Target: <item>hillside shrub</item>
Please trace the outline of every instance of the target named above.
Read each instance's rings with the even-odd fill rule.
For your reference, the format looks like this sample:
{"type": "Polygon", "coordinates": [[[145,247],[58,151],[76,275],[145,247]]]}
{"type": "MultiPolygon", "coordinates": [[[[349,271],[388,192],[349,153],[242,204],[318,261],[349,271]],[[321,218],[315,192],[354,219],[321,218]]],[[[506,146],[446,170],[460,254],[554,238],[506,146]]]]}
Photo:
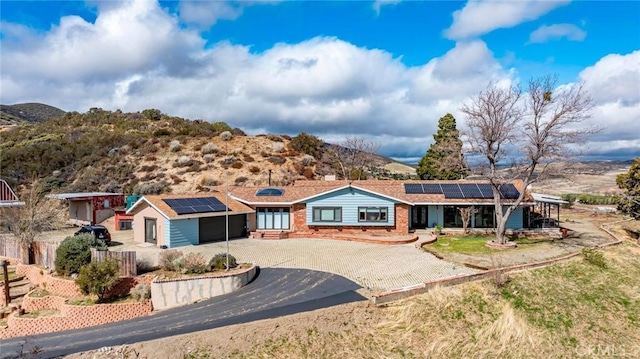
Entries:
{"type": "Polygon", "coordinates": [[[203,159],[206,163],[210,163],[214,161],[215,160],[215,156],[211,154],[207,154],[203,156],[203,159]]]}
{"type": "Polygon", "coordinates": [[[249,172],[252,174],[256,174],[260,172],[260,168],[259,167],[254,165],[249,168],[249,172]]]}
{"type": "Polygon", "coordinates": [[[136,184],[133,188],[133,193],[137,194],[146,195],[155,195],[170,191],[170,186],[164,181],[159,182],[147,183],[142,183],[136,184]]]}
{"type": "Polygon", "coordinates": [[[304,166],[308,166],[313,164],[315,159],[314,158],[313,156],[309,155],[304,155],[301,161],[304,166]]]}
{"type": "Polygon", "coordinates": [[[113,289],[119,280],[119,265],[117,260],[113,258],[109,258],[101,262],[91,262],[80,269],[80,273],[75,282],[83,294],[93,294],[98,296],[98,302],[102,302],[107,298],[106,296],[109,290],[113,289]]]}
{"type": "Polygon", "coordinates": [[[201,149],[203,155],[210,154],[218,152],[218,147],[216,144],[212,143],[208,143],[202,147],[202,151],[201,149]]]}
{"type": "Polygon", "coordinates": [[[244,176],[239,176],[241,177],[237,177],[234,181],[235,185],[241,185],[247,182],[248,180],[248,178],[244,176]]]}
{"type": "Polygon", "coordinates": [[[253,162],[256,160],[253,157],[247,154],[246,153],[243,157],[243,160],[246,162],[253,162]]]}
{"type": "Polygon", "coordinates": [[[279,153],[283,151],[285,147],[283,143],[276,142],[278,143],[272,143],[271,147],[273,151],[279,153]]]}
{"type": "Polygon", "coordinates": [[[266,137],[270,140],[276,142],[283,142],[283,140],[284,140],[282,136],[274,134],[268,134],[266,137]]]}
{"type": "Polygon", "coordinates": [[[147,300],[151,298],[151,289],[149,285],[144,283],[139,283],[131,290],[130,294],[134,299],[138,301],[142,301],[147,300]]]}
{"type": "Polygon", "coordinates": [[[295,150],[312,156],[317,159],[321,158],[324,144],[324,142],[318,137],[301,132],[301,133],[291,139],[289,143],[289,147],[295,150]]]}
{"type": "Polygon", "coordinates": [[[225,141],[227,141],[231,140],[233,136],[231,132],[229,131],[225,131],[220,134],[220,138],[225,141]]]}
{"type": "Polygon", "coordinates": [[[184,266],[181,271],[185,274],[202,274],[207,272],[210,267],[207,262],[203,255],[199,253],[189,253],[184,256],[184,266]]]}
{"type": "Polygon", "coordinates": [[[71,236],[64,239],[56,251],[55,268],[58,274],[67,276],[73,273],[79,273],[81,268],[91,262],[91,254],[90,249],[95,248],[99,250],[107,250],[106,244],[101,240],[96,239],[92,234],[83,234],[76,236],[71,236]]]}
{"type": "Polygon", "coordinates": [[[171,133],[168,129],[164,128],[159,128],[161,129],[158,129],[153,132],[153,136],[156,137],[168,136],[172,134],[171,133]]]}
{"type": "Polygon", "coordinates": [[[160,253],[159,258],[159,265],[162,270],[171,271],[176,271],[175,264],[176,259],[183,257],[183,253],[180,251],[171,249],[173,250],[165,250],[160,253]]]}
{"type": "Polygon", "coordinates": [[[243,163],[239,161],[234,162],[231,166],[231,167],[235,169],[239,169],[243,167],[243,163]]]}
{"type": "Polygon", "coordinates": [[[191,161],[190,157],[186,156],[182,156],[178,158],[177,163],[180,167],[182,167],[190,165],[190,161],[191,161]]]}
{"type": "MultiPolygon", "coordinates": [[[[218,253],[210,260],[209,265],[212,270],[223,270],[227,269],[227,257],[226,253],[218,253]]],[[[229,268],[233,268],[237,267],[237,260],[233,255],[229,254],[229,268]]]]}
{"type": "Polygon", "coordinates": [[[170,142],[169,147],[170,151],[175,152],[179,151],[181,149],[181,145],[180,141],[176,140],[174,140],[170,142]]]}
{"type": "Polygon", "coordinates": [[[203,176],[200,181],[200,185],[205,186],[217,186],[221,184],[221,182],[213,178],[207,176],[203,176]]]}
{"type": "Polygon", "coordinates": [[[286,159],[282,157],[278,156],[270,156],[267,160],[267,161],[276,165],[280,165],[285,163],[286,161],[286,159]]]}

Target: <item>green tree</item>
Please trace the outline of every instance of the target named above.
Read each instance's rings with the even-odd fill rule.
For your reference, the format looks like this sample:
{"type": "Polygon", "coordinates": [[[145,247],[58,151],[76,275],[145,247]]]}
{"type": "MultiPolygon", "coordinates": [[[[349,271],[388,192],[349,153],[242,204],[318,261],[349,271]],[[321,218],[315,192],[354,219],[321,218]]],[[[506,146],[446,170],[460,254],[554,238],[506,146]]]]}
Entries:
{"type": "Polygon", "coordinates": [[[459,137],[459,132],[456,127],[456,120],[451,114],[447,113],[444,117],[440,118],[438,124],[438,130],[434,136],[434,141],[419,162],[416,172],[421,179],[434,180],[452,180],[464,178],[467,175],[468,169],[464,161],[462,150],[462,142],[459,137]]]}
{"type": "Polygon", "coordinates": [[[74,273],[78,273],[83,266],[91,262],[91,255],[90,248],[95,247],[99,250],[106,250],[106,247],[103,241],[97,239],[91,234],[84,234],[76,236],[66,237],[56,250],[55,268],[59,274],[68,275],[74,273]]]}
{"type": "Polygon", "coordinates": [[[312,156],[319,160],[322,156],[324,142],[319,138],[313,135],[306,134],[305,132],[302,132],[290,140],[289,147],[295,150],[312,156]]]}
{"type": "Polygon", "coordinates": [[[75,281],[84,295],[93,294],[98,296],[98,301],[103,302],[106,298],[107,293],[119,282],[119,266],[117,260],[112,257],[101,262],[91,262],[81,268],[78,276],[75,281]]]}
{"type": "Polygon", "coordinates": [[[619,198],[618,205],[618,209],[636,219],[640,219],[640,157],[635,159],[628,172],[623,174],[619,174],[616,179],[616,183],[620,189],[624,190],[624,195],[619,198]]]}

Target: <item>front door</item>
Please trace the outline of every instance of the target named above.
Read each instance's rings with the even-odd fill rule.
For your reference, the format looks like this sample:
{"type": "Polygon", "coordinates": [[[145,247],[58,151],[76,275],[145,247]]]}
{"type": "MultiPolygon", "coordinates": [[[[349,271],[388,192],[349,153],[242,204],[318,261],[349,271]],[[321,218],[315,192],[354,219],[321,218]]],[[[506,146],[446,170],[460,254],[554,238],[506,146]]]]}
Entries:
{"type": "Polygon", "coordinates": [[[412,206],[412,229],[426,229],[428,226],[428,206],[412,206]]]}
{"type": "Polygon", "coordinates": [[[153,219],[145,218],[145,242],[157,244],[157,232],[156,219],[153,219]]]}

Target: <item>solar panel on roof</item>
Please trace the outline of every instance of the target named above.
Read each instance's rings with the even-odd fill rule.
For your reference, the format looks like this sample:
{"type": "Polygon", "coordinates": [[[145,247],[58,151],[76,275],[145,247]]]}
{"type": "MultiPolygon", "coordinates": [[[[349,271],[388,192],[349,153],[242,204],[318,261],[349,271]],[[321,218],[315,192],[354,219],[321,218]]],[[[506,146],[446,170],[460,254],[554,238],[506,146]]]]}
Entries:
{"type": "Polygon", "coordinates": [[[493,194],[491,185],[489,184],[479,184],[477,185],[482,195],[481,199],[482,198],[487,199],[493,198],[493,194]]]}
{"type": "Polygon", "coordinates": [[[440,184],[427,183],[423,183],[422,186],[425,194],[442,194],[443,192],[441,187],[440,184]]]}
{"type": "Polygon", "coordinates": [[[516,199],[519,197],[520,193],[513,184],[502,184],[500,188],[500,192],[502,197],[506,199],[516,199]]]}
{"type": "Polygon", "coordinates": [[[202,197],[200,198],[190,198],[168,199],[163,200],[167,205],[179,215],[186,214],[204,213],[211,212],[217,212],[226,211],[227,207],[215,197],[202,197]]]}
{"type": "Polygon", "coordinates": [[[458,184],[441,184],[442,191],[447,199],[452,199],[465,198],[458,184]]]}
{"type": "Polygon", "coordinates": [[[464,198],[483,198],[482,192],[479,189],[477,184],[459,184],[459,186],[464,196],[464,198]]]}
{"type": "Polygon", "coordinates": [[[263,188],[265,189],[261,189],[256,192],[256,196],[282,196],[284,192],[284,190],[283,189],[275,188],[263,188]]]}
{"type": "Polygon", "coordinates": [[[406,194],[420,194],[424,193],[423,190],[423,188],[421,184],[404,184],[406,194]]]}

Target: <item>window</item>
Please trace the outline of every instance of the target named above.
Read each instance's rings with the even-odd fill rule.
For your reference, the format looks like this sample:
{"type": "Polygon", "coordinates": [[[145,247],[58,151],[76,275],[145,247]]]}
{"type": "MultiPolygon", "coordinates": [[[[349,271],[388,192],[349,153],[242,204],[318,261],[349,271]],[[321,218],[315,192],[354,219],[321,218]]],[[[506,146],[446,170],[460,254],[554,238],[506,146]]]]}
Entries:
{"type": "Polygon", "coordinates": [[[495,208],[492,206],[480,206],[476,207],[475,220],[475,228],[495,228],[495,208]]]}
{"type": "Polygon", "coordinates": [[[105,209],[111,208],[110,207],[110,201],[107,199],[105,199],[103,203],[105,209]]]}
{"type": "Polygon", "coordinates": [[[462,217],[459,211],[457,206],[444,206],[444,214],[443,212],[444,220],[444,227],[449,228],[462,228],[462,217]]]}
{"type": "Polygon", "coordinates": [[[388,222],[388,217],[387,215],[388,211],[388,207],[358,207],[359,217],[359,222],[388,222]]]}
{"type": "Polygon", "coordinates": [[[312,211],[313,213],[313,222],[342,222],[341,216],[342,212],[342,207],[313,207],[312,211]]]}
{"type": "Polygon", "coordinates": [[[289,208],[256,208],[257,216],[257,229],[289,229],[290,212],[289,208]]]}

